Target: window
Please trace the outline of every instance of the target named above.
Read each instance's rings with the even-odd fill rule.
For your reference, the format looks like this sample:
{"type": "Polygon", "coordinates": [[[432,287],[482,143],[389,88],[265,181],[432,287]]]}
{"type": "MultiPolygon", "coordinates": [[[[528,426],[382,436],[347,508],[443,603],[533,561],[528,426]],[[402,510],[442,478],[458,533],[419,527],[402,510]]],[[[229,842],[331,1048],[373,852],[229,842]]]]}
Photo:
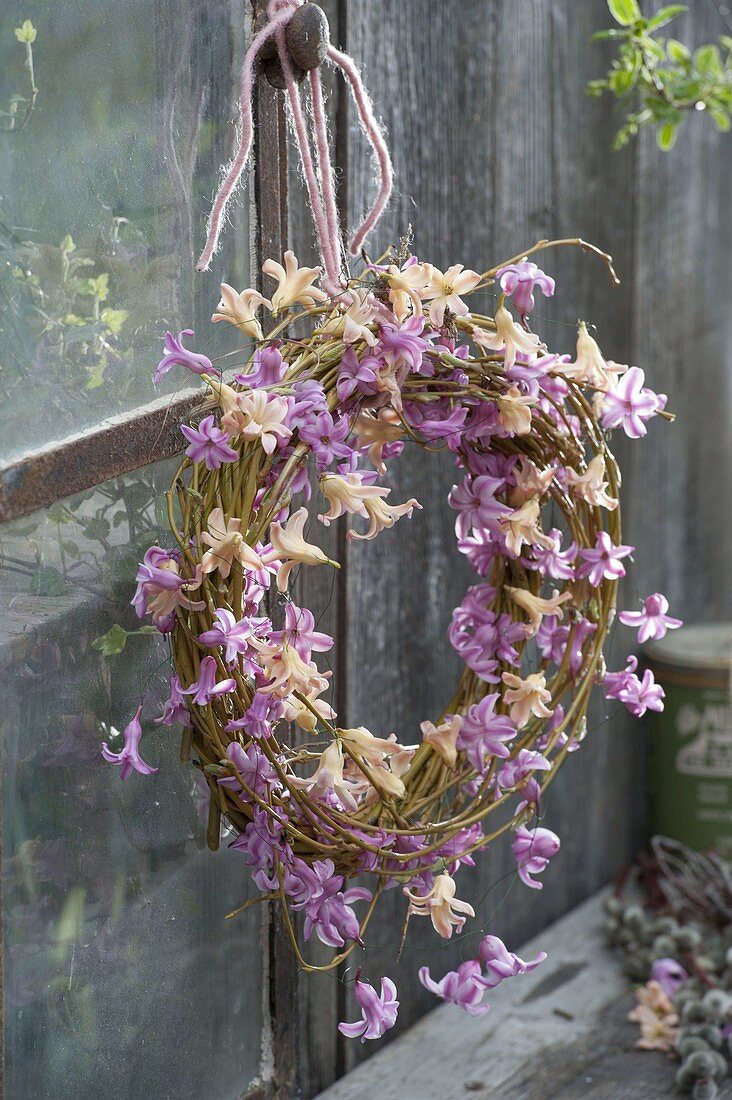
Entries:
{"type": "MultiPolygon", "coordinates": [[[[210,310],[208,278],[205,299],[196,302],[193,250],[201,235],[202,215],[230,147],[235,78],[246,33],[243,7],[219,0],[209,3],[100,0],[93,5],[59,5],[47,0],[12,0],[0,46],[1,106],[30,93],[25,50],[10,29],[32,14],[37,37],[31,45],[37,98],[34,106],[19,104],[0,137],[0,251],[0,290],[6,319],[2,325],[0,395],[7,418],[0,442],[0,460],[10,459],[98,422],[102,417],[127,412],[157,397],[151,378],[165,328],[177,331],[195,317],[201,327],[210,310]]],[[[250,251],[242,209],[213,272],[236,281],[246,273],[250,251]]],[[[216,330],[205,351],[216,354],[216,330]]],[[[169,378],[163,394],[177,384],[169,378]]]]}
{"type": "Polygon", "coordinates": [[[5,1081],[9,1095],[32,1098],[162,1096],[234,1100],[262,1077],[263,1006],[267,937],[260,905],[227,922],[223,917],[250,898],[249,876],[224,844],[215,856],[208,852],[194,769],[177,761],[174,736],[148,739],[151,762],[160,767],[154,804],[138,784],[124,784],[99,761],[104,729],[127,721],[143,691],[162,701],[168,653],[164,640],[144,634],[130,636],[122,652],[106,658],[95,643],[114,622],[137,626],[127,602],[138,552],[166,525],[162,493],[172,473],[164,458],[179,448],[178,422],[197,398],[174,392],[175,378],[154,391],[151,378],[166,327],[176,332],[194,319],[206,337],[197,347],[215,358],[218,332],[207,325],[216,278],[247,286],[250,244],[246,204],[241,205],[202,294],[192,258],[221,163],[230,155],[238,70],[248,34],[246,7],[223,0],[99,0],[92,5],[58,5],[46,0],[9,0],[0,45],[0,313],[0,400],[4,414],[0,445],[0,573],[3,770],[3,882],[5,1081]],[[12,31],[32,17],[35,40],[19,41],[12,31]]]}
{"type": "Polygon", "coordinates": [[[123,652],[106,660],[93,643],[115,621],[124,621],[130,585],[117,580],[128,575],[143,539],[157,536],[155,509],[169,471],[164,465],[118,479],[5,527],[2,537],[1,596],[8,627],[0,643],[3,677],[4,932],[5,1080],[8,1095],[33,1098],[165,1096],[175,1080],[177,1097],[237,1097],[259,1071],[262,971],[258,910],[253,908],[228,923],[223,916],[247,900],[250,885],[236,854],[223,848],[214,856],[206,850],[207,799],[200,799],[195,770],[176,761],[175,733],[146,741],[149,761],[160,768],[153,801],[141,784],[125,783],[100,759],[99,744],[104,728],[127,721],[141,692],[164,700],[168,650],[162,639],[141,635],[130,638],[123,652]]]}

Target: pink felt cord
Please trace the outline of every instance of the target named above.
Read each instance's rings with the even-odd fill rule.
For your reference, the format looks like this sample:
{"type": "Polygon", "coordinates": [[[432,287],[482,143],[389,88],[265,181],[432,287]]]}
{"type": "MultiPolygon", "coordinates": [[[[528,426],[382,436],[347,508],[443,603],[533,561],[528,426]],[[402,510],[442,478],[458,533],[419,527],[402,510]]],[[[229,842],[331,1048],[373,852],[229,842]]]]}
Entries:
{"type": "Polygon", "coordinates": [[[353,236],[349,246],[351,254],[357,255],[370,231],[374,228],[387,204],[392,191],[393,181],[393,168],[391,158],[381,129],[374,114],[372,105],[355,64],[349,56],[330,46],[327,53],[328,59],[341,70],[349,83],[358,112],[361,126],[369,141],[376,157],[380,174],[380,186],[377,198],[371,210],[353,236]]]}
{"type": "Polygon", "coordinates": [[[330,235],[328,219],[320,191],[309,142],[306,124],[299,92],[286,44],[286,32],[284,27],[279,27],[276,33],[280,60],[285,78],[292,120],[320,248],[326,278],[330,284],[337,284],[339,272],[337,253],[330,235]]]}
{"type": "MultiPolygon", "coordinates": [[[[246,54],[242,70],[240,101],[240,136],[237,150],[216,195],[209,220],[206,244],[196,266],[199,271],[207,270],[218,243],[228,203],[235,190],[250,153],[253,138],[252,95],[255,61],[262,46],[272,35],[276,37],[279,58],[285,78],[293,124],[324,268],[323,284],[329,293],[336,295],[342,291],[341,276],[342,246],[321,81],[318,69],[310,72],[314,143],[317,152],[318,170],[316,174],[300,96],[286,42],[286,25],[305,0],[269,0],[267,8],[268,22],[253,40],[246,54]]],[[[390,197],[393,180],[392,161],[381,130],[355,64],[348,55],[329,46],[327,57],[344,75],[350,86],[362,127],[376,156],[380,174],[380,186],[376,201],[350,243],[351,254],[357,255],[369,232],[374,228],[390,197]]]]}
{"type": "Polygon", "coordinates": [[[254,38],[246,54],[242,69],[241,90],[239,103],[241,132],[237,152],[218,190],[209,219],[206,244],[196,266],[199,271],[207,270],[218,242],[227,205],[237,185],[248,158],[253,139],[252,90],[255,60],[262,45],[282,26],[288,22],[292,15],[292,0],[280,9],[254,38]]]}
{"type": "Polygon", "coordinates": [[[328,235],[338,266],[338,271],[340,275],[342,249],[340,225],[335,195],[335,183],[331,160],[320,72],[317,68],[310,71],[311,96],[315,142],[318,158],[321,186],[328,226],[328,235]]]}

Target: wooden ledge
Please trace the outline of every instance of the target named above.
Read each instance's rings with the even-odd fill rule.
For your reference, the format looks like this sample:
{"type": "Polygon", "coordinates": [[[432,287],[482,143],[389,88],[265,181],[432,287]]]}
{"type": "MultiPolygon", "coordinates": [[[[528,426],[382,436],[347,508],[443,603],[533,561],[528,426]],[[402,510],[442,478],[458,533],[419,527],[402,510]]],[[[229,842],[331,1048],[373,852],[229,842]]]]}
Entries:
{"type": "MultiPolygon", "coordinates": [[[[677,1063],[662,1054],[633,1050],[636,1028],[625,1019],[635,1000],[619,961],[607,948],[603,937],[605,889],[584,903],[517,951],[525,959],[545,949],[550,957],[535,971],[511,980],[487,995],[493,1011],[478,1020],[449,1004],[434,1010],[392,1043],[320,1095],[319,1100],[505,1100],[653,1100],[676,1095],[674,1080],[677,1063]]],[[[720,1099],[732,1096],[729,1086],[720,1093],[720,1099]]]]}

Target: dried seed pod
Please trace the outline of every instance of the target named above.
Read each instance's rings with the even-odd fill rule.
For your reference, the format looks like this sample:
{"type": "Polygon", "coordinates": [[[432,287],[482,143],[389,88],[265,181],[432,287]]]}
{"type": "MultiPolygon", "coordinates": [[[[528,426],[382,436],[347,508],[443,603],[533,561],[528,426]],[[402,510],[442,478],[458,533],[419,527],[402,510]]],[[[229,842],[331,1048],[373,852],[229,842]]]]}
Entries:
{"type": "Polygon", "coordinates": [[[646,982],[649,971],[649,960],[645,953],[638,952],[627,955],[624,964],[624,971],[629,978],[635,982],[646,982]]]}
{"type": "Polygon", "coordinates": [[[609,942],[614,946],[619,944],[619,936],[621,932],[621,927],[619,921],[613,917],[609,917],[605,922],[604,928],[605,934],[609,942]]]}
{"type": "MultiPolygon", "coordinates": [[[[270,85],[278,90],[283,90],[287,87],[284,72],[279,57],[274,57],[263,64],[262,68],[263,74],[270,85]]],[[[306,72],[293,64],[293,74],[297,83],[302,83],[306,76],[306,72]]]]}
{"type": "Polygon", "coordinates": [[[287,47],[295,65],[304,70],[308,71],[318,67],[324,61],[330,42],[329,27],[326,15],[320,7],[313,3],[308,3],[296,9],[287,27],[286,34],[287,47]]]}
{"type": "Polygon", "coordinates": [[[707,1023],[698,1027],[697,1035],[705,1041],[708,1045],[716,1050],[722,1049],[723,1038],[721,1029],[711,1024],[707,1023]]]}

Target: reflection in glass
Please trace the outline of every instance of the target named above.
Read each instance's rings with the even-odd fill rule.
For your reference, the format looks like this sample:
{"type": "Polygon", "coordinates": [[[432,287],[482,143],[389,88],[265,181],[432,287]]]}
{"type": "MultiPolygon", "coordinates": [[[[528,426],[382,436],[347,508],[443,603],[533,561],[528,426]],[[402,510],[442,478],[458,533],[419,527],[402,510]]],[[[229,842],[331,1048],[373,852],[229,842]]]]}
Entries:
{"type": "Polygon", "coordinates": [[[0,530],[0,712],[2,716],[4,843],[3,895],[6,1092],[18,1100],[127,1100],[131,1097],[226,1100],[241,1096],[259,1071],[262,977],[258,905],[229,922],[224,916],[247,900],[249,876],[240,856],[223,845],[216,855],[205,850],[205,799],[200,799],[194,767],[178,763],[178,731],[153,724],[166,690],[167,646],[155,636],[131,634],[120,652],[106,658],[93,644],[116,621],[132,631],[138,626],[127,605],[138,550],[158,534],[161,486],[171,474],[156,467],[113,482],[0,530]],[[118,771],[101,761],[102,724],[122,728],[145,692],[143,756],[161,770],[147,779],[135,774],[121,784],[118,771]]]}
{"type": "MultiPolygon", "coordinates": [[[[220,327],[203,326],[217,300],[220,279],[246,286],[249,248],[243,207],[236,212],[237,228],[229,232],[211,273],[196,275],[193,252],[203,244],[205,220],[221,163],[230,157],[236,76],[246,38],[245,5],[220,0],[97,0],[92,4],[61,4],[48,0],[5,0],[0,41],[0,327],[0,400],[6,413],[0,447],[3,461],[116,413],[144,404],[156,396],[151,379],[166,328],[177,331],[194,318],[204,338],[197,348],[214,357],[219,351],[220,327]],[[37,97],[32,96],[27,60],[30,49],[37,97]]],[[[180,371],[161,386],[164,393],[185,384],[180,371]]]]}

